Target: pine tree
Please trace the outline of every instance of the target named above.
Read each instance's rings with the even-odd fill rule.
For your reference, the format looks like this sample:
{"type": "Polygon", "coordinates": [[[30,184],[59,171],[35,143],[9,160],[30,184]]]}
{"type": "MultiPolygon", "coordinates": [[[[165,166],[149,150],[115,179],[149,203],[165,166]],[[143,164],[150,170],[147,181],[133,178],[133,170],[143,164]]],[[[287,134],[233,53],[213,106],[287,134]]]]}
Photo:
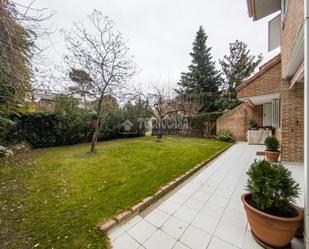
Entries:
{"type": "Polygon", "coordinates": [[[195,94],[202,95],[205,100],[205,106],[200,110],[206,112],[215,111],[216,109],[215,99],[218,94],[218,90],[221,83],[221,75],[219,71],[215,67],[215,63],[211,55],[211,47],[207,47],[206,41],[208,37],[205,32],[204,28],[200,26],[193,43],[193,48],[190,54],[192,58],[191,63],[188,68],[188,72],[181,73],[181,78],[178,83],[179,89],[177,90],[178,94],[182,95],[195,94]]]}
{"type": "Polygon", "coordinates": [[[236,99],[236,90],[235,88],[251,75],[262,60],[262,56],[261,54],[257,56],[250,55],[250,51],[245,43],[241,41],[236,40],[234,43],[230,43],[230,48],[229,46],[230,53],[229,55],[225,55],[223,59],[219,60],[225,79],[227,87],[229,99],[236,99]]]}

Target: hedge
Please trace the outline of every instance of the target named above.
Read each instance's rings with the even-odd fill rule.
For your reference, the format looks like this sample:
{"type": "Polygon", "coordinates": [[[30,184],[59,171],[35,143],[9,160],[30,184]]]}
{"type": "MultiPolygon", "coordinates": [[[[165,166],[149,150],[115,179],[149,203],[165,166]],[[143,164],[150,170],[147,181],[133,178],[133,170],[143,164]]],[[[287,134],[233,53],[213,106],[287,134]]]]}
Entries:
{"type": "MultiPolygon", "coordinates": [[[[4,136],[0,140],[2,144],[12,144],[22,142],[27,142],[34,148],[40,148],[56,146],[67,145],[90,142],[92,133],[93,132],[91,119],[89,118],[83,122],[83,126],[74,127],[75,131],[63,132],[61,122],[54,113],[10,113],[9,118],[15,124],[10,126],[4,136]]],[[[105,120],[100,130],[100,134],[97,140],[106,140],[116,138],[139,136],[143,136],[145,131],[141,131],[135,134],[121,134],[121,128],[122,120],[117,120],[117,117],[114,117],[109,120],[105,120]]]]}

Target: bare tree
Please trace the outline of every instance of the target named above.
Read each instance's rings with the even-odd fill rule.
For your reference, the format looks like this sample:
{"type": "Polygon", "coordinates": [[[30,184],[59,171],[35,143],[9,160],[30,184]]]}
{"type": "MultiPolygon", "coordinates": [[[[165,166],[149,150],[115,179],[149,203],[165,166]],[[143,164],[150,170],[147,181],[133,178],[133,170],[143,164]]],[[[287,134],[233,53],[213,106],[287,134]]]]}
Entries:
{"type": "Polygon", "coordinates": [[[164,128],[164,119],[171,116],[178,116],[176,115],[183,111],[183,107],[177,99],[173,97],[173,94],[169,94],[167,90],[165,89],[160,89],[155,87],[154,89],[154,93],[151,93],[146,96],[148,106],[151,105],[151,109],[146,108],[151,111],[152,117],[153,115],[156,119],[156,126],[158,132],[157,135],[157,139],[158,141],[162,141],[164,128]]]}
{"type": "Polygon", "coordinates": [[[205,98],[203,94],[195,93],[191,94],[183,94],[176,97],[177,100],[181,107],[182,107],[183,115],[190,116],[194,116],[201,112],[201,111],[205,106],[206,103],[205,98]]]}
{"type": "Polygon", "coordinates": [[[68,50],[70,51],[71,55],[65,58],[70,62],[70,67],[79,68],[85,70],[90,76],[93,87],[91,90],[91,96],[97,100],[96,109],[97,117],[94,124],[94,130],[91,143],[91,151],[96,152],[96,146],[102,114],[102,104],[106,95],[115,95],[117,91],[126,88],[128,82],[135,73],[135,67],[128,53],[128,49],[120,33],[115,31],[113,23],[109,18],[105,16],[98,10],[94,10],[89,17],[90,25],[89,30],[85,28],[84,24],[81,22],[74,24],[74,29],[70,32],[65,32],[65,38],[68,50]],[[89,32],[90,28],[93,32],[89,32]]]}
{"type": "Polygon", "coordinates": [[[203,92],[198,85],[195,85],[193,89],[190,90],[192,91],[184,92],[180,90],[182,89],[175,89],[175,90],[177,94],[176,98],[182,107],[183,109],[183,115],[190,116],[194,116],[202,112],[205,107],[207,103],[206,98],[207,100],[207,94],[203,93],[203,92]]]}

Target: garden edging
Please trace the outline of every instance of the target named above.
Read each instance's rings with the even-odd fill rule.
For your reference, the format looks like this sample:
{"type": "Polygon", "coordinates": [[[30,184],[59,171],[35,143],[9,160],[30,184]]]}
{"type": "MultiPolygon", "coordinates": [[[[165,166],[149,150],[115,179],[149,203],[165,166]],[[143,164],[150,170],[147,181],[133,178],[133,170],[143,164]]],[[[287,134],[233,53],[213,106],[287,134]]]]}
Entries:
{"type": "Polygon", "coordinates": [[[199,164],[195,166],[184,174],[160,188],[154,195],[146,197],[141,201],[130,208],[131,209],[118,214],[104,222],[98,225],[98,230],[103,232],[107,232],[117,226],[117,225],[125,222],[132,218],[132,216],[136,215],[140,213],[150,206],[155,202],[171,191],[202,168],[206,166],[213,160],[231,147],[234,144],[232,143],[216,154],[199,164]]]}

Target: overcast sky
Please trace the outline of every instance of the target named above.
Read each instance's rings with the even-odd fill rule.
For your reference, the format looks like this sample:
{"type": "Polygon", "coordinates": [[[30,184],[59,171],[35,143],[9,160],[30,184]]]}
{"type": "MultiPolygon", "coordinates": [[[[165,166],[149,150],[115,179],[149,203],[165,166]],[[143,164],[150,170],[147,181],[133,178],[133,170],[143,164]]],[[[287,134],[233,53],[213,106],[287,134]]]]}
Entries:
{"type": "MultiPolygon", "coordinates": [[[[208,38],[207,45],[212,47],[211,53],[216,61],[227,53],[229,43],[238,39],[247,43],[253,54],[262,53],[265,61],[278,54],[278,50],[267,53],[267,23],[270,18],[266,18],[255,23],[248,17],[246,0],[128,0],[36,0],[34,7],[45,7],[57,13],[48,21],[48,25],[53,25],[59,29],[70,29],[74,21],[87,18],[93,9],[98,9],[115,21],[116,29],[121,32],[126,40],[140,72],[133,80],[144,85],[155,82],[172,85],[178,81],[181,72],[186,70],[191,60],[189,55],[196,32],[201,24],[205,27],[208,38]]],[[[50,36],[54,46],[47,51],[47,56],[56,63],[60,61],[63,54],[66,50],[62,35],[59,31],[50,36]]],[[[19,3],[29,3],[29,0],[15,0],[19,3]]]]}

